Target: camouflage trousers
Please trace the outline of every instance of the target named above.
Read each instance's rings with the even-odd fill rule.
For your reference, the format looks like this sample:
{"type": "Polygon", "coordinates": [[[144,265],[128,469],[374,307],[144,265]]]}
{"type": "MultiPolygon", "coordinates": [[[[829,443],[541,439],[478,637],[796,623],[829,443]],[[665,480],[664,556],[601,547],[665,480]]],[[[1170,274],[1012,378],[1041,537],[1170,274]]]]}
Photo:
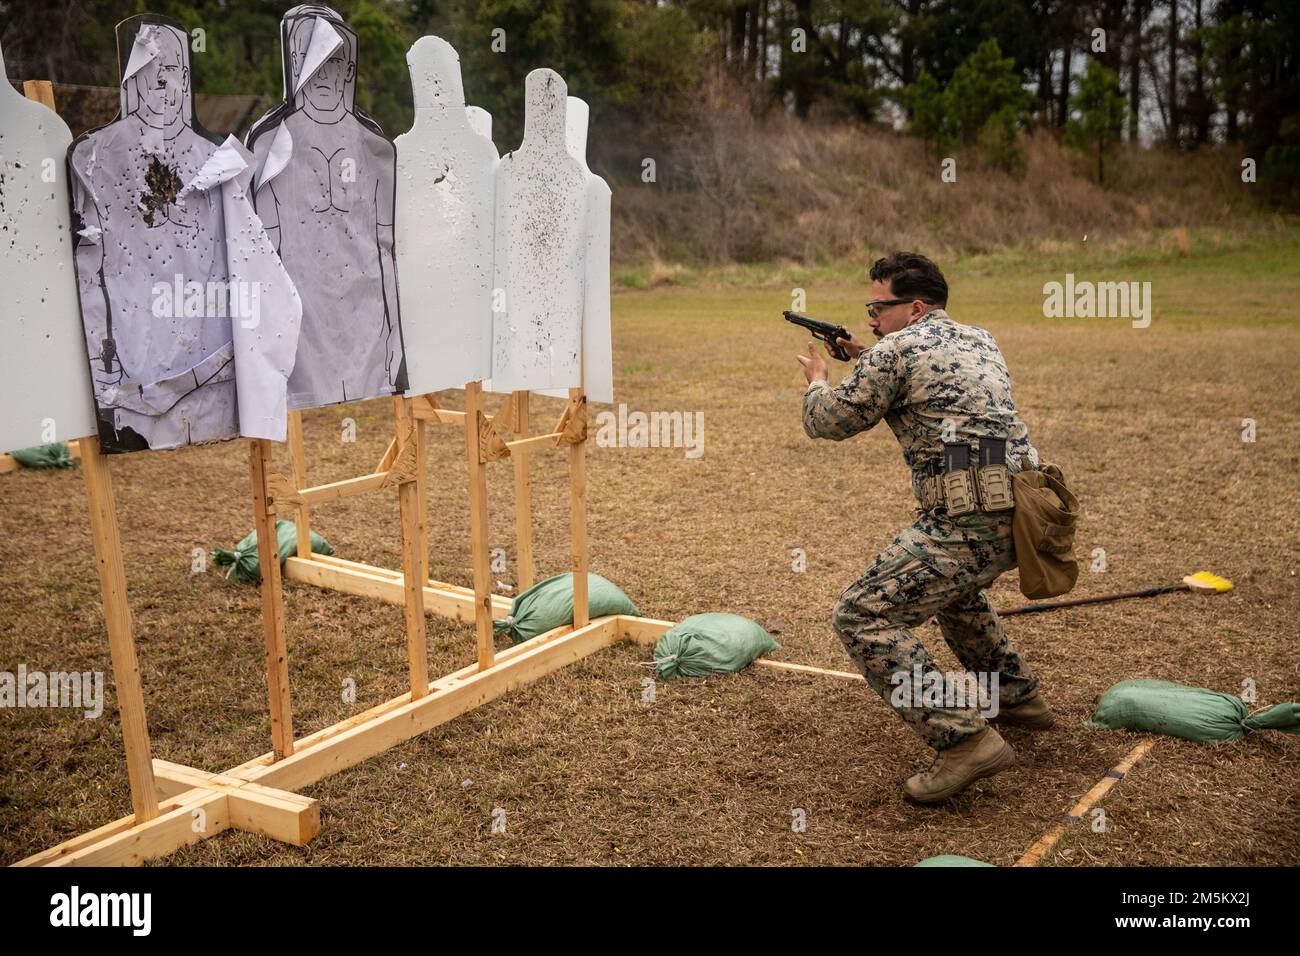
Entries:
{"type": "Polygon", "coordinates": [[[943,636],[964,669],[989,681],[997,674],[999,706],[1011,706],[1031,695],[1039,683],[1012,646],[983,589],[1015,564],[1010,515],[971,514],[954,520],[922,511],[916,523],[900,532],[893,542],[868,565],[862,576],[844,591],[834,611],[833,625],[845,648],[870,685],[932,748],[942,751],[987,726],[977,706],[915,706],[916,699],[895,692],[901,683],[910,688],[919,673],[930,683],[941,677],[932,656],[910,629],[936,617],[943,636]]]}

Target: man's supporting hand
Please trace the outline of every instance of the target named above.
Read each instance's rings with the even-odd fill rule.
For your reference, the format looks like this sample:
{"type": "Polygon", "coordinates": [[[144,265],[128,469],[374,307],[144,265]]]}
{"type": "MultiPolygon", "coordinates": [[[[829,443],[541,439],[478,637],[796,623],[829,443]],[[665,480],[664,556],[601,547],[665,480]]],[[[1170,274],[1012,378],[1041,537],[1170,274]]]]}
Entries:
{"type": "MultiPolygon", "coordinates": [[[[836,341],[838,345],[844,349],[849,356],[850,361],[856,361],[862,351],[869,347],[863,343],[850,333],[850,338],[837,338],[836,341]]],[[[829,343],[824,343],[828,355],[831,355],[831,348],[829,343]]]]}
{"type": "Polygon", "coordinates": [[[808,342],[808,356],[798,355],[796,357],[803,367],[806,380],[810,384],[816,380],[828,380],[828,367],[826,362],[817,354],[815,342],[808,342]]]}

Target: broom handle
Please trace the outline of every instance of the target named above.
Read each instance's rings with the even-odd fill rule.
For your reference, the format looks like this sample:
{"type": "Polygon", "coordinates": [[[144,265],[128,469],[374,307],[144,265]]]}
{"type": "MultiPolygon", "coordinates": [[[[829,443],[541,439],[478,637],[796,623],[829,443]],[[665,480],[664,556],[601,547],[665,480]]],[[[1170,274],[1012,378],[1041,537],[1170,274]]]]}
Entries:
{"type": "Polygon", "coordinates": [[[1134,598],[1146,598],[1189,589],[1187,584],[1175,584],[1097,597],[1081,598],[1057,602],[1027,604],[995,612],[1001,617],[1040,612],[1061,608],[1110,602],[1134,598]]]}

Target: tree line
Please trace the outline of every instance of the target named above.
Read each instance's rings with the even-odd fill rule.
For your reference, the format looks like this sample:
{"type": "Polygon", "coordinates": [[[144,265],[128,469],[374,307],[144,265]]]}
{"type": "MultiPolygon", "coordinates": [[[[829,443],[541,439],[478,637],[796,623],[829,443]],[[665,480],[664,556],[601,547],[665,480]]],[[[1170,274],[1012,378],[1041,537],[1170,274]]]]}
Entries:
{"type": "MultiPolygon", "coordinates": [[[[720,79],[756,112],[784,109],[801,118],[825,117],[892,125],[926,138],[939,152],[978,143],[992,161],[1012,170],[1018,163],[1017,136],[1029,128],[1051,129],[1097,158],[1097,175],[1104,180],[1106,156],[1121,139],[1188,151],[1215,144],[1236,144],[1260,166],[1260,177],[1293,190],[1300,168],[1300,5],[1291,0],[635,0],[491,0],[451,3],[434,0],[341,0],[335,5],[361,37],[360,102],[393,136],[409,127],[411,106],[404,53],[416,37],[431,32],[448,38],[461,54],[468,100],[493,112],[497,143],[515,143],[522,131],[522,78],[538,65],[556,68],[592,107],[592,131],[617,129],[650,137],[670,137],[689,123],[705,89],[716,90],[720,79]]],[[[76,0],[50,8],[27,0],[0,0],[1,38],[11,80],[40,76],[61,82],[111,86],[117,81],[112,26],[135,12],[159,12],[204,33],[204,52],[193,59],[204,92],[259,93],[278,100],[281,90],[277,26],[287,0],[155,0],[149,4],[76,0]]]]}

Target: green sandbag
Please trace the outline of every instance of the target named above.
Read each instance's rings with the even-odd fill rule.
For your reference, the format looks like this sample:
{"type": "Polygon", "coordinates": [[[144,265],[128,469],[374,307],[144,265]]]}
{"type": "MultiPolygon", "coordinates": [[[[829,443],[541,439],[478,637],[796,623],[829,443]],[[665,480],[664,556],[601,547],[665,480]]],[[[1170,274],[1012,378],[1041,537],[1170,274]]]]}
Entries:
{"type": "MultiPolygon", "coordinates": [[[[518,595],[512,603],[510,614],[506,619],[493,621],[494,632],[507,634],[512,642],[518,644],[558,627],[572,624],[574,612],[573,577],[571,572],[549,578],[534,585],[518,595]]],[[[591,619],[618,614],[640,616],[640,612],[627,596],[614,584],[601,576],[588,572],[588,612],[591,619]]]]}
{"type": "Polygon", "coordinates": [[[1116,683],[1100,697],[1095,713],[1085,726],[1107,729],[1127,729],[1165,734],[1200,742],[1239,740],[1251,731],[1270,729],[1300,734],[1300,703],[1282,703],[1249,717],[1246,705],[1237,697],[1216,691],[1159,680],[1137,679],[1116,683]]]}
{"type": "Polygon", "coordinates": [[[655,647],[653,657],[657,673],[664,678],[676,675],[695,677],[739,671],[763,654],[781,647],[760,625],[740,616],[722,612],[691,615],[664,633],[655,647]]]}
{"type": "Polygon", "coordinates": [[[914,864],[914,868],[929,867],[995,867],[994,864],[959,855],[940,855],[926,859],[914,864]]]}
{"type": "Polygon", "coordinates": [[[15,450],[10,453],[22,466],[30,468],[53,468],[70,469],[75,466],[70,454],[69,446],[63,442],[55,442],[23,449],[15,450]]]}
{"type": "MultiPolygon", "coordinates": [[[[218,565],[231,565],[226,574],[227,579],[233,575],[236,580],[255,583],[260,582],[260,569],[256,530],[239,542],[233,550],[215,550],[210,553],[218,565]]],[[[277,541],[281,566],[289,556],[297,553],[296,526],[294,522],[281,519],[276,522],[277,541]]],[[[326,555],[334,554],[334,550],[322,536],[312,531],[310,535],[311,548],[313,552],[326,555]]]]}

